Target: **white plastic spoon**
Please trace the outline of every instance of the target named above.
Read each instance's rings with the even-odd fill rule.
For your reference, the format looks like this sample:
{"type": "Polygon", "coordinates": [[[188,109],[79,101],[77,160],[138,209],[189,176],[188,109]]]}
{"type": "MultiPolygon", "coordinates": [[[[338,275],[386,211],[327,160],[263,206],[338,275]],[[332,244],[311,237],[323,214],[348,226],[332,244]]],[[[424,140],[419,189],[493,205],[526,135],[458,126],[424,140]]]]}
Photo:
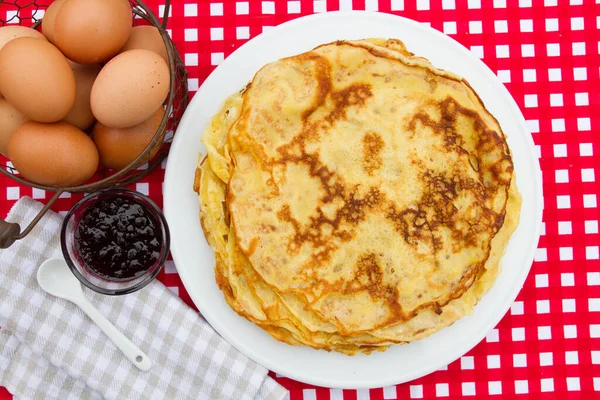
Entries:
{"type": "Polygon", "coordinates": [[[152,363],[148,356],[127,338],[112,324],[88,301],[83,292],[80,283],[70,270],[64,260],[60,259],[49,259],[42,263],[38,270],[37,276],[37,280],[42,289],[52,295],[70,301],[76,305],[91,318],[94,323],[106,334],[121,351],[137,368],[143,371],[150,370],[152,363]]]}

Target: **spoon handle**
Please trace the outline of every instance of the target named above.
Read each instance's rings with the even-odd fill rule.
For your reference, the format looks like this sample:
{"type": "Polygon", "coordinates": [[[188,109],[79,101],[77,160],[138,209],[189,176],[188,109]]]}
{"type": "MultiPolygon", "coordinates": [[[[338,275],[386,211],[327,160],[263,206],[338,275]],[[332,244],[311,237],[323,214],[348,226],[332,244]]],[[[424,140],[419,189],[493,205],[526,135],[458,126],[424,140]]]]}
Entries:
{"type": "Polygon", "coordinates": [[[84,297],[82,295],[78,300],[77,304],[112,341],[121,351],[136,367],[142,371],[146,371],[150,370],[152,363],[148,356],[126,337],[109,321],[84,297]]]}

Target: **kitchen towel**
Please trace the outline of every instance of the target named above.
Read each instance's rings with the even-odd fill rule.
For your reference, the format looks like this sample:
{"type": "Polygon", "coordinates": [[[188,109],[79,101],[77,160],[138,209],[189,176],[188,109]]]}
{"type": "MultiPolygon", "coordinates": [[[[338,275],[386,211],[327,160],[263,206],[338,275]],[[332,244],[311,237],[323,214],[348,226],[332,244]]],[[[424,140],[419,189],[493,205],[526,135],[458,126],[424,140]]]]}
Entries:
{"type": "MultiPolygon", "coordinates": [[[[0,386],[4,386],[19,399],[236,399],[279,400],[287,397],[287,391],[267,375],[268,370],[245,357],[217,334],[208,323],[157,280],[135,293],[123,296],[104,296],[84,288],[85,295],[112,323],[149,356],[154,364],[149,372],[143,372],[134,367],[94,323],[74,304],[47,294],[38,286],[36,275],[39,265],[48,258],[63,257],[60,248],[60,229],[62,217],[49,211],[28,236],[0,252],[0,386]]],[[[26,197],[16,202],[6,221],[17,222],[24,228],[43,207],[40,203],[26,197]]]]}

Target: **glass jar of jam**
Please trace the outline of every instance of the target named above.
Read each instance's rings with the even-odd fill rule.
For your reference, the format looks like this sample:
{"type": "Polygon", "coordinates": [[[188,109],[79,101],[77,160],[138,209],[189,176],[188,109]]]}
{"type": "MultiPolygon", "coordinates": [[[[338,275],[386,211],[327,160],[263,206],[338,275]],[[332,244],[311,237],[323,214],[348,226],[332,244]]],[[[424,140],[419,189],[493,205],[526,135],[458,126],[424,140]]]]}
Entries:
{"type": "Polygon", "coordinates": [[[156,277],[166,260],[169,250],[169,232],[165,218],[161,210],[146,196],[138,192],[126,189],[107,189],[86,196],[75,205],[66,216],[61,231],[61,246],[65,259],[75,276],[87,287],[102,294],[117,295],[131,293],[145,286],[156,277]]]}

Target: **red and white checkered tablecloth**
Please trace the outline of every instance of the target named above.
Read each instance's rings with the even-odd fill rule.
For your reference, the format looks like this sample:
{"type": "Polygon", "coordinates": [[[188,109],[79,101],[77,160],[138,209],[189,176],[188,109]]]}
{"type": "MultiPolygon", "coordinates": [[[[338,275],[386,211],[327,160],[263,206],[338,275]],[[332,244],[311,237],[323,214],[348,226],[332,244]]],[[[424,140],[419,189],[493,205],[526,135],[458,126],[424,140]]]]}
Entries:
{"type": "MultiPolygon", "coordinates": [[[[544,226],[532,270],[522,290],[510,311],[482,343],[446,368],[412,382],[393,387],[354,391],[319,388],[274,375],[278,381],[290,390],[292,400],[459,398],[600,398],[600,345],[600,245],[598,196],[600,189],[595,177],[600,171],[600,6],[592,0],[287,0],[264,1],[222,0],[173,0],[169,29],[189,71],[188,83],[192,95],[209,73],[226,57],[250,38],[275,25],[307,14],[337,10],[373,10],[400,15],[428,24],[456,39],[484,61],[507,86],[524,113],[535,142],[543,174],[545,202],[544,226]]],[[[4,216],[19,197],[30,196],[41,201],[49,200],[49,193],[18,185],[4,177],[0,177],[0,214],[4,216]]],[[[164,170],[160,168],[132,188],[149,195],[161,206],[164,170]]],[[[173,265],[170,261],[158,278],[193,307],[173,265]]],[[[66,212],[81,195],[62,195],[53,208],[57,211],[66,212]]],[[[151,8],[162,13],[164,0],[147,0],[151,8]]],[[[0,399],[10,399],[10,395],[0,387],[0,399]]],[[[0,7],[0,17],[12,12],[0,7]]]]}

